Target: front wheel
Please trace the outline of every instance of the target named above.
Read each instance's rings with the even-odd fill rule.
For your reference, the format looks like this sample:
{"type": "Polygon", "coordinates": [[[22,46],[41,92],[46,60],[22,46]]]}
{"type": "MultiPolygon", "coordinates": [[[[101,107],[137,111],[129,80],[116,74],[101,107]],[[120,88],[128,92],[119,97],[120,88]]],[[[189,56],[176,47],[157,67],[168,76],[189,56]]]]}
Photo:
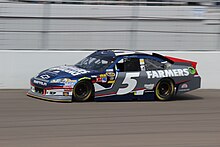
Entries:
{"type": "Polygon", "coordinates": [[[174,84],[172,80],[170,79],[163,79],[159,81],[155,88],[155,92],[156,98],[157,100],[166,101],[171,99],[174,94],[174,84]]]}
{"type": "Polygon", "coordinates": [[[74,86],[73,91],[73,101],[82,102],[92,100],[94,96],[94,89],[92,83],[89,81],[87,81],[83,80],[85,81],[80,81],[74,86]]]}

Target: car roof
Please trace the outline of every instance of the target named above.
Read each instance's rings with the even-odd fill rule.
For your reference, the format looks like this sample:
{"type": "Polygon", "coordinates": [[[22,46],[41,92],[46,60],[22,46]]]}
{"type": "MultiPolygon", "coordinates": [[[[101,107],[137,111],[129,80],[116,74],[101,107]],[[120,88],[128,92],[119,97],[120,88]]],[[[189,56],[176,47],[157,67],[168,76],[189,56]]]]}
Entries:
{"type": "Polygon", "coordinates": [[[175,63],[173,61],[162,55],[156,53],[148,54],[143,52],[133,51],[135,50],[119,49],[105,49],[101,50],[97,50],[94,54],[99,55],[111,57],[129,56],[145,56],[159,60],[163,61],[167,61],[171,63],[175,63]]]}
{"type": "Polygon", "coordinates": [[[133,50],[121,49],[105,49],[103,50],[98,50],[99,53],[99,51],[102,52],[108,52],[108,54],[112,54],[113,53],[116,57],[120,56],[133,55],[146,55],[151,56],[151,55],[144,53],[138,52],[133,50]]]}

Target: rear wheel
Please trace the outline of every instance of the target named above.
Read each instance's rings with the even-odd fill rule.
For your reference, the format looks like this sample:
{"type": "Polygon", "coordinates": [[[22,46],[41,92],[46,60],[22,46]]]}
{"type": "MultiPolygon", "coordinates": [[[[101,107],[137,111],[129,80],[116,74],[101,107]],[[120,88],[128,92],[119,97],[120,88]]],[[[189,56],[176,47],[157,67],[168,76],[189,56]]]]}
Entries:
{"type": "Polygon", "coordinates": [[[94,89],[92,83],[90,81],[82,80],[84,81],[80,81],[74,86],[73,91],[73,101],[82,102],[92,100],[94,97],[94,89]]]}
{"type": "Polygon", "coordinates": [[[164,79],[160,80],[156,86],[155,91],[156,98],[157,100],[166,101],[171,99],[174,94],[174,84],[172,80],[170,79],[164,79]]]}

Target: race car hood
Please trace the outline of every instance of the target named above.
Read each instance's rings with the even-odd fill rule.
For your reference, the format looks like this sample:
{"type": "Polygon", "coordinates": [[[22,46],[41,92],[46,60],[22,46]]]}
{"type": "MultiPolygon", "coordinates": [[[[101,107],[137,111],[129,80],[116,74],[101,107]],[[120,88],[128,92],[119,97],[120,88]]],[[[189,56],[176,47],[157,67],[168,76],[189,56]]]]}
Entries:
{"type": "Polygon", "coordinates": [[[75,77],[76,78],[81,77],[86,74],[88,74],[92,72],[97,72],[95,71],[90,71],[80,68],[79,68],[75,66],[69,66],[65,65],[63,66],[59,66],[50,68],[39,73],[36,77],[36,78],[46,80],[51,80],[57,78],[71,78],[75,77]]]}

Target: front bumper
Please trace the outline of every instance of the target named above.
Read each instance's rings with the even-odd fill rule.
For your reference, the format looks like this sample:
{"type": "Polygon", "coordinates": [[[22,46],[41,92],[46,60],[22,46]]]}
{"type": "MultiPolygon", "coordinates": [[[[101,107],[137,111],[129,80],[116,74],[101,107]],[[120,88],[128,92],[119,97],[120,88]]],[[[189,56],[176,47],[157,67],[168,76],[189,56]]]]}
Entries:
{"type": "Polygon", "coordinates": [[[60,102],[72,102],[72,96],[55,96],[45,95],[31,91],[30,89],[27,93],[27,97],[28,96],[35,98],[49,101],[60,102]]]}

